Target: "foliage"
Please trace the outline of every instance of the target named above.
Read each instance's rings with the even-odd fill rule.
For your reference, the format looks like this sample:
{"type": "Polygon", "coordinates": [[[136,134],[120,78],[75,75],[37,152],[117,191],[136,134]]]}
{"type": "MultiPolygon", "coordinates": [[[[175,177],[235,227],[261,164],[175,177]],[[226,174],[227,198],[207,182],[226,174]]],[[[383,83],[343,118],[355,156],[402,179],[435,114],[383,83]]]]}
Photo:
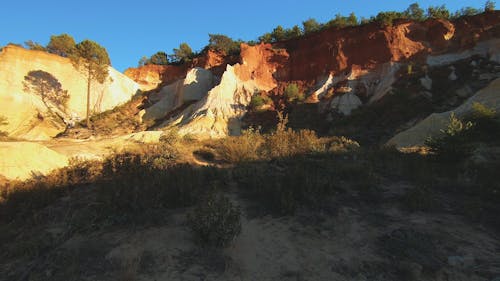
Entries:
{"type": "Polygon", "coordinates": [[[271,104],[272,102],[272,100],[266,95],[254,94],[256,95],[253,95],[250,102],[249,107],[254,110],[258,109],[264,105],[271,104]]]}
{"type": "Polygon", "coordinates": [[[272,34],[270,33],[266,33],[264,34],[258,38],[259,40],[259,42],[264,43],[271,43],[273,40],[272,34]]]}
{"type": "Polygon", "coordinates": [[[321,29],[321,24],[317,22],[314,18],[309,18],[308,20],[304,21],[303,22],[303,30],[304,34],[308,34],[319,30],[321,29]]]}
{"type": "Polygon", "coordinates": [[[170,56],[173,61],[176,62],[182,63],[190,61],[193,58],[194,54],[190,46],[186,43],[181,43],[178,48],[174,48],[173,51],[173,55],[170,56]]]}
{"type": "Polygon", "coordinates": [[[436,155],[439,159],[447,161],[457,161],[466,158],[471,153],[470,136],[469,132],[473,125],[471,122],[465,122],[456,117],[453,112],[450,116],[449,123],[446,129],[441,130],[443,137],[437,138],[429,137],[424,143],[429,147],[430,151],[436,155]]]}
{"type": "Polygon", "coordinates": [[[440,5],[442,6],[432,6],[428,7],[427,12],[427,16],[428,18],[445,19],[449,19],[450,17],[450,13],[448,9],[447,9],[445,5],[440,5]]]}
{"type": "Polygon", "coordinates": [[[198,240],[203,246],[207,246],[221,248],[229,245],[241,232],[241,213],[240,209],[232,204],[229,199],[223,196],[218,196],[211,194],[199,202],[192,213],[188,214],[188,224],[198,240]]]}
{"type": "Polygon", "coordinates": [[[421,8],[420,7],[418,3],[412,3],[405,12],[406,16],[410,19],[417,21],[421,21],[425,20],[425,13],[423,9],[421,8]]]}
{"type": "Polygon", "coordinates": [[[86,122],[88,129],[90,126],[90,96],[91,82],[95,80],[100,83],[104,83],[104,82],[108,76],[108,68],[111,63],[106,49],[95,42],[90,40],[84,40],[76,45],[75,50],[70,57],[75,68],[87,77],[87,103],[86,122]]]}
{"type": "Polygon", "coordinates": [[[287,29],[286,32],[286,38],[290,39],[293,38],[299,37],[303,35],[303,33],[299,26],[298,25],[294,25],[291,29],[287,29]]]}
{"type": "Polygon", "coordinates": [[[471,16],[476,15],[482,12],[478,9],[471,7],[467,7],[463,8],[458,11],[457,10],[453,16],[453,18],[457,18],[463,16],[471,16]]]}
{"type": "Polygon", "coordinates": [[[69,95],[67,90],[63,90],[61,84],[56,77],[49,73],[41,70],[35,70],[29,72],[24,78],[23,85],[25,91],[34,93],[41,96],[43,102],[47,105],[47,102],[51,102],[59,108],[64,110],[69,99],[69,95]]]}
{"type": "Polygon", "coordinates": [[[359,24],[358,20],[355,14],[351,13],[348,17],[343,16],[340,14],[336,14],[335,18],[326,23],[326,27],[337,27],[342,28],[348,26],[355,26],[359,24]]]}
{"type": "Polygon", "coordinates": [[[164,65],[168,65],[168,58],[166,53],[162,51],[158,51],[157,53],[153,54],[145,64],[164,65]]]}
{"type": "Polygon", "coordinates": [[[259,159],[259,155],[258,151],[260,146],[264,141],[264,139],[261,135],[258,129],[249,128],[248,130],[243,131],[241,136],[232,137],[228,137],[220,140],[219,147],[219,152],[222,159],[231,163],[236,163],[256,160],[259,159]]]}
{"type": "Polygon", "coordinates": [[[394,11],[389,11],[385,12],[379,12],[375,18],[373,20],[387,26],[392,26],[394,20],[403,18],[404,16],[404,14],[400,12],[394,11]]]}
{"type": "Polygon", "coordinates": [[[75,51],[76,45],[76,43],[74,39],[71,35],[65,34],[62,34],[58,35],[52,35],[49,42],[47,46],[47,51],[50,53],[56,54],[63,57],[68,57],[72,56],[75,51]]]}
{"type": "Polygon", "coordinates": [[[286,32],[284,28],[280,25],[277,26],[277,27],[273,29],[272,33],[271,33],[273,41],[276,42],[282,41],[282,40],[286,39],[286,32]]]}
{"type": "Polygon", "coordinates": [[[221,51],[229,55],[236,55],[240,53],[240,46],[241,42],[240,40],[236,41],[225,35],[219,34],[209,34],[209,48],[214,49],[218,51],[221,51]]]}
{"type": "Polygon", "coordinates": [[[484,9],[485,12],[491,12],[495,10],[495,1],[488,0],[485,4],[484,9]]]}
{"type": "Polygon", "coordinates": [[[298,87],[297,84],[291,83],[293,84],[290,84],[285,88],[284,95],[287,101],[290,102],[300,102],[304,100],[305,98],[304,93],[301,92],[298,87]]]}
{"type": "Polygon", "coordinates": [[[25,45],[31,50],[46,51],[46,48],[38,43],[31,41],[33,40],[29,40],[25,42],[25,45]]]}

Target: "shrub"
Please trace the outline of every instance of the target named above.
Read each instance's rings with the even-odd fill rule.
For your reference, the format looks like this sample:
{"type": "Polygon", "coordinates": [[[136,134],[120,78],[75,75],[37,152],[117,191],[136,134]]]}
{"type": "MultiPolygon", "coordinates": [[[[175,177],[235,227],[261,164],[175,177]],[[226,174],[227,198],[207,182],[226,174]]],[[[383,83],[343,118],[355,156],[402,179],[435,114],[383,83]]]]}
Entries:
{"type": "Polygon", "coordinates": [[[243,131],[242,135],[240,136],[227,137],[221,140],[219,144],[219,151],[221,158],[228,162],[235,163],[255,160],[259,159],[259,149],[264,140],[258,129],[249,128],[251,129],[243,131]]]}
{"type": "Polygon", "coordinates": [[[304,93],[300,92],[299,88],[298,88],[297,84],[290,84],[285,88],[284,95],[285,97],[288,102],[299,102],[304,100],[306,98],[305,97],[304,93]]]}
{"type": "Polygon", "coordinates": [[[449,123],[446,129],[442,130],[443,136],[439,138],[430,137],[424,142],[429,148],[431,153],[432,153],[442,160],[450,161],[454,161],[463,159],[470,155],[472,149],[470,141],[470,136],[469,132],[473,125],[471,122],[465,122],[456,117],[453,112],[450,116],[449,123]]]}
{"type": "Polygon", "coordinates": [[[249,106],[251,109],[256,110],[265,105],[272,103],[272,101],[268,96],[257,94],[256,94],[252,96],[249,106]]]}
{"type": "Polygon", "coordinates": [[[241,232],[241,213],[240,209],[232,204],[229,199],[223,196],[217,196],[213,194],[210,194],[199,203],[191,214],[188,214],[188,224],[195,236],[197,241],[202,245],[205,246],[221,248],[229,245],[241,232]]]}

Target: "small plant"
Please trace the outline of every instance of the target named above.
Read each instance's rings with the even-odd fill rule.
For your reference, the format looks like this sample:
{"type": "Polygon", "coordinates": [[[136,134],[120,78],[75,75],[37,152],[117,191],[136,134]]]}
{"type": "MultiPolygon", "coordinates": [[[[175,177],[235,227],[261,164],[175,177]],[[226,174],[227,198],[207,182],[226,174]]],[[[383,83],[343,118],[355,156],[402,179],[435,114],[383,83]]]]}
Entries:
{"type": "Polygon", "coordinates": [[[298,87],[297,84],[289,84],[286,88],[284,92],[284,95],[287,101],[291,103],[292,102],[300,102],[304,100],[306,98],[305,97],[304,93],[301,92],[298,87]]]}
{"type": "Polygon", "coordinates": [[[256,94],[253,96],[252,97],[249,105],[251,109],[256,110],[257,110],[263,106],[272,103],[272,100],[268,97],[264,95],[256,94]]]}
{"type": "Polygon", "coordinates": [[[259,157],[259,149],[261,145],[264,141],[264,139],[260,133],[259,129],[250,128],[244,131],[241,136],[228,137],[221,140],[220,145],[220,152],[221,158],[229,162],[235,163],[249,161],[257,160],[259,157]]]}
{"type": "Polygon", "coordinates": [[[472,148],[470,144],[469,132],[473,125],[471,121],[467,122],[460,120],[453,112],[450,116],[449,123],[446,129],[440,130],[443,135],[441,138],[435,138],[429,137],[424,143],[429,147],[430,151],[436,155],[439,159],[453,161],[464,159],[471,153],[472,148]]]}
{"type": "Polygon", "coordinates": [[[211,194],[196,206],[193,212],[188,215],[188,224],[195,235],[197,240],[204,246],[220,248],[228,246],[241,232],[241,213],[240,209],[232,204],[229,199],[223,196],[218,196],[211,194]]]}

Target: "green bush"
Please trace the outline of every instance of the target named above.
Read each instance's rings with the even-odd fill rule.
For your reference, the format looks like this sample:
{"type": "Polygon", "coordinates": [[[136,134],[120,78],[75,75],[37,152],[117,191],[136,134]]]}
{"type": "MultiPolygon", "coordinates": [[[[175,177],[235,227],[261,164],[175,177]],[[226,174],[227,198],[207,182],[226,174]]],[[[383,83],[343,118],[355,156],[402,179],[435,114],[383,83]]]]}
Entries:
{"type": "Polygon", "coordinates": [[[197,205],[192,213],[188,214],[188,224],[195,236],[197,241],[204,246],[215,247],[220,248],[228,246],[241,232],[241,213],[240,209],[232,204],[229,199],[223,196],[218,196],[211,194],[198,203],[197,205]]]}
{"type": "Polygon", "coordinates": [[[285,88],[284,95],[287,101],[290,102],[299,102],[304,100],[305,99],[305,95],[299,89],[297,85],[292,83],[293,84],[290,84],[285,88]]]}
{"type": "Polygon", "coordinates": [[[449,123],[446,129],[442,130],[441,131],[444,136],[437,138],[430,137],[426,139],[425,143],[429,148],[431,153],[438,157],[438,159],[448,161],[454,161],[461,160],[467,157],[471,154],[472,150],[470,139],[470,130],[473,125],[471,122],[467,122],[460,120],[453,112],[450,116],[449,123]]]}
{"type": "Polygon", "coordinates": [[[261,107],[265,105],[273,103],[272,102],[272,101],[269,97],[265,95],[256,94],[254,95],[253,95],[250,102],[249,107],[254,110],[258,110],[261,107]]]}

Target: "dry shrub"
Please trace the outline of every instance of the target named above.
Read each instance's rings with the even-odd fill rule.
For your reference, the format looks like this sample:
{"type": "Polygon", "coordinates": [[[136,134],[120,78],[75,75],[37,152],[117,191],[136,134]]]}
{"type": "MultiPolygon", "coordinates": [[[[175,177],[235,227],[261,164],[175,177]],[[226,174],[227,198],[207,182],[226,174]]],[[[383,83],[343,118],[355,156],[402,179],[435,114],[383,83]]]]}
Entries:
{"type": "Polygon", "coordinates": [[[240,162],[251,161],[259,159],[259,149],[261,145],[264,141],[263,137],[257,129],[250,128],[250,129],[243,132],[241,136],[229,137],[221,140],[218,148],[221,158],[229,162],[236,163],[240,162]]]}

